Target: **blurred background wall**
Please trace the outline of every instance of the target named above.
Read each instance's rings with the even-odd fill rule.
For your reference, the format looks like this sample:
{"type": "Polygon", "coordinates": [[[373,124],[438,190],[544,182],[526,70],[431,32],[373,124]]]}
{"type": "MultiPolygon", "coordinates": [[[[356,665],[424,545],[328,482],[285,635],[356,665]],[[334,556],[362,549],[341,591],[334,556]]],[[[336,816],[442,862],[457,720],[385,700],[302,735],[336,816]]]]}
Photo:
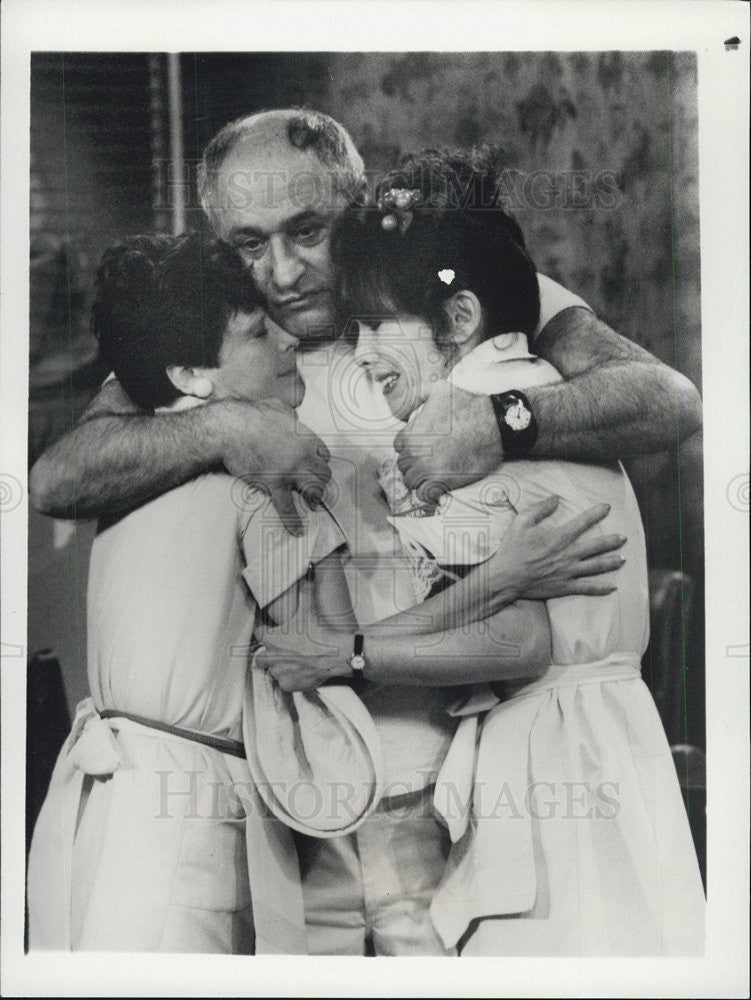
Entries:
{"type": "MultiPolygon", "coordinates": [[[[170,164],[169,63],[164,54],[37,53],[31,57],[31,351],[30,460],[70,426],[104,376],[87,326],[92,276],[104,247],[130,233],[172,229],[176,194],[182,190],[187,228],[199,225],[194,172],[203,146],[227,120],[263,108],[304,104],[330,113],[349,128],[372,173],[392,166],[401,151],[428,145],[465,145],[485,140],[501,146],[506,200],[523,227],[538,268],[583,297],[609,324],[701,384],[696,62],[692,53],[338,53],[184,54],[174,61],[181,85],[174,91],[184,151],[185,176],[175,176],[170,164]]],[[[698,434],[669,453],[645,456],[628,464],[645,523],[652,569],[684,570],[694,581],[693,608],[684,618],[685,689],[691,741],[703,746],[703,540],[701,439],[698,434]]],[[[53,647],[62,667],[69,704],[85,694],[85,571],[94,526],[57,523],[31,513],[30,529],[29,651],[53,647]]]]}

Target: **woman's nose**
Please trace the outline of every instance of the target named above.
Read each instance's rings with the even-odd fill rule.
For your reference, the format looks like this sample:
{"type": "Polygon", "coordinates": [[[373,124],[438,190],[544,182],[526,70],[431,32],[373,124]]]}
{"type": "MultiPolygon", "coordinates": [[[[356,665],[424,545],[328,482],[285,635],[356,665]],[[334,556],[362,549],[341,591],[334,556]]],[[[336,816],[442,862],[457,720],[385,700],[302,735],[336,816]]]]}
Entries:
{"type": "Polygon", "coordinates": [[[297,338],[290,334],[284,329],[280,328],[279,347],[280,352],[284,353],[295,350],[298,346],[299,342],[297,338]]]}
{"type": "Polygon", "coordinates": [[[374,363],[378,358],[374,336],[372,331],[360,324],[355,351],[355,360],[359,365],[366,367],[374,363]]]}
{"type": "Polygon", "coordinates": [[[294,351],[298,346],[299,342],[297,338],[289,333],[268,315],[265,318],[266,327],[276,340],[277,346],[280,353],[285,353],[291,350],[294,351]]]}

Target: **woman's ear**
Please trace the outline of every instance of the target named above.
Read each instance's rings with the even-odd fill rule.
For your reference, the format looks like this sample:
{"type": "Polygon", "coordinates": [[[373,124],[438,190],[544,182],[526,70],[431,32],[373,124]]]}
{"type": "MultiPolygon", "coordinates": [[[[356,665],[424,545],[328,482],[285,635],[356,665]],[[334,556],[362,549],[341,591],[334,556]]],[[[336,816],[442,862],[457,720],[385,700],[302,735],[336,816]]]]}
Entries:
{"type": "Polygon", "coordinates": [[[445,302],[444,307],[448,317],[450,326],[450,339],[457,345],[466,344],[482,331],[483,323],[483,311],[479,299],[472,291],[465,289],[456,292],[452,297],[445,302]]]}
{"type": "Polygon", "coordinates": [[[213,382],[204,373],[201,369],[174,365],[166,368],[167,376],[178,391],[184,395],[205,399],[211,396],[214,390],[213,382]]]}

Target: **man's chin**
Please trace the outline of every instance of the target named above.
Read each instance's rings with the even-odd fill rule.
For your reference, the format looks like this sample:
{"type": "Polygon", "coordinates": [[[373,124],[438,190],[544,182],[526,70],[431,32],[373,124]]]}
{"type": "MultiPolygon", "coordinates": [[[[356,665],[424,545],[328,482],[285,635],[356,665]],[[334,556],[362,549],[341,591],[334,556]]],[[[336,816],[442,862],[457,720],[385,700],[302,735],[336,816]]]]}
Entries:
{"type": "Polygon", "coordinates": [[[307,341],[309,345],[319,341],[330,341],[335,333],[330,309],[321,307],[299,312],[290,311],[275,318],[278,323],[290,334],[301,341],[300,347],[304,349],[307,341]]]}

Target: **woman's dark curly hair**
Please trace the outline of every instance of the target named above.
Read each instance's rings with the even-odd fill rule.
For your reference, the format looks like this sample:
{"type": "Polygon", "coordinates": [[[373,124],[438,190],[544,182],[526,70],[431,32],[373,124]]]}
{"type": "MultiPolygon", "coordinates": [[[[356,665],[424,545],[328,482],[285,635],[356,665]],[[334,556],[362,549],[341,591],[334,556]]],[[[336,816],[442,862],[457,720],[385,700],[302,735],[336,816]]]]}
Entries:
{"type": "Polygon", "coordinates": [[[101,357],[109,364],[131,399],[148,410],[172,402],[179,394],[164,371],[170,365],[216,367],[227,321],[237,310],[250,311],[263,304],[234,249],[219,241],[209,241],[196,234],[177,236],[135,236],[113,246],[104,253],[96,278],[96,296],[92,312],[92,329],[98,338],[101,357]]]}
{"type": "Polygon", "coordinates": [[[494,149],[486,146],[467,151],[450,152],[430,149],[402,156],[397,168],[385,176],[378,186],[377,199],[393,188],[419,191],[422,198],[406,230],[382,228],[384,209],[351,207],[338,220],[332,235],[332,252],[335,271],[339,329],[346,330],[349,319],[369,316],[380,320],[398,311],[430,321],[438,345],[445,327],[444,303],[459,289],[473,290],[484,309],[486,337],[506,332],[534,332],[539,316],[539,291],[535,267],[526,249],[524,237],[518,223],[501,207],[494,149]],[[439,278],[439,273],[451,270],[455,276],[449,285],[439,278]]]}

